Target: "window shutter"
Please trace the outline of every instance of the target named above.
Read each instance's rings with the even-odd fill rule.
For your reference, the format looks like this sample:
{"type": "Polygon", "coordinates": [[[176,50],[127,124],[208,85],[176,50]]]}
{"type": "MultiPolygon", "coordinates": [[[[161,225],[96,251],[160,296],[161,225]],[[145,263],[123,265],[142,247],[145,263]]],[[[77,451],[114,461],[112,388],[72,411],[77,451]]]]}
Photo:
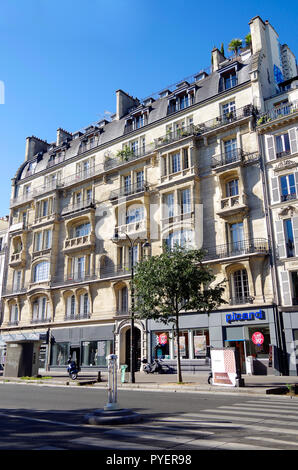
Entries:
{"type": "Polygon", "coordinates": [[[295,252],[295,256],[298,256],[298,218],[297,216],[292,218],[293,233],[294,241],[295,252]]]}
{"type": "Polygon", "coordinates": [[[276,157],[274,145],[274,138],[273,136],[269,136],[266,138],[267,148],[267,156],[268,160],[272,160],[277,158],[276,157]]]}
{"type": "Polygon", "coordinates": [[[285,258],[286,256],[286,247],[284,233],[283,221],[281,220],[277,220],[279,221],[275,221],[276,234],[276,238],[278,250],[279,257],[281,258],[285,258]]]}
{"type": "Polygon", "coordinates": [[[288,133],[289,133],[290,146],[291,150],[291,154],[297,153],[298,149],[297,142],[296,128],[291,128],[293,129],[289,129],[288,133]]]}
{"type": "Polygon", "coordinates": [[[298,198],[298,172],[294,172],[295,187],[296,193],[296,198],[298,198]]]}
{"type": "Polygon", "coordinates": [[[281,284],[283,301],[283,305],[286,306],[291,306],[292,304],[292,298],[291,294],[290,281],[289,272],[287,271],[281,271],[280,274],[281,284]]]}
{"type": "Polygon", "coordinates": [[[277,177],[273,177],[271,180],[272,198],[272,202],[275,203],[280,202],[280,197],[279,182],[279,178],[277,177]]]}

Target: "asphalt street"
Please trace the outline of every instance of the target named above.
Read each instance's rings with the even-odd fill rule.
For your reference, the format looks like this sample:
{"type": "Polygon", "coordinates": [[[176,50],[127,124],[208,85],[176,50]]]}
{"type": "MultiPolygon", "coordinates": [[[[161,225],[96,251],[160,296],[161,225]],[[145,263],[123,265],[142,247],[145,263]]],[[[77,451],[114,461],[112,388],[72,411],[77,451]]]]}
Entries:
{"type": "Polygon", "coordinates": [[[98,389],[57,387],[20,384],[0,383],[0,450],[69,450],[144,451],[150,452],[159,451],[238,450],[298,450],[298,401],[296,397],[280,396],[248,396],[189,393],[186,395],[182,393],[152,392],[128,390],[119,391],[118,402],[121,407],[131,409],[141,414],[144,418],[137,424],[93,426],[84,424],[84,416],[98,409],[102,409],[107,402],[107,391],[98,389]]]}

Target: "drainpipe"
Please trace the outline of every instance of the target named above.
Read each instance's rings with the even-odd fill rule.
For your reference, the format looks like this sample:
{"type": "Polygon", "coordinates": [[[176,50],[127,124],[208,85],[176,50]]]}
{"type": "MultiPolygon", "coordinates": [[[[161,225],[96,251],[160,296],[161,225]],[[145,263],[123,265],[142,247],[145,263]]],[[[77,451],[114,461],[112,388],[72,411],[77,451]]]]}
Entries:
{"type": "Polygon", "coordinates": [[[270,269],[273,287],[274,299],[273,309],[276,337],[279,368],[280,375],[287,375],[287,370],[288,368],[286,358],[286,350],[284,338],[283,320],[279,312],[279,307],[282,303],[278,280],[277,268],[276,261],[277,261],[276,254],[273,244],[273,224],[271,212],[269,208],[268,183],[264,154],[264,146],[262,136],[258,133],[258,140],[260,152],[260,165],[264,199],[264,206],[266,223],[269,242],[270,269]]]}

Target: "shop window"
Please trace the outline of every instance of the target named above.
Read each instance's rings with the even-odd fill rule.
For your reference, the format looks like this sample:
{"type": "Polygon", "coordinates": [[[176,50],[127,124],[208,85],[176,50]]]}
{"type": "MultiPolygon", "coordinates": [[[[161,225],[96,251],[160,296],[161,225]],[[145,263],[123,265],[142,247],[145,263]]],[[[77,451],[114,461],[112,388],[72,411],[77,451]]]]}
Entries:
{"type": "Polygon", "coordinates": [[[194,356],[196,359],[208,356],[210,345],[209,330],[203,329],[201,330],[194,330],[193,333],[193,344],[194,356]]]}
{"type": "MultiPolygon", "coordinates": [[[[189,359],[189,342],[188,331],[180,331],[179,334],[179,341],[180,357],[184,359],[189,359]]],[[[174,356],[176,359],[178,350],[177,348],[178,346],[176,335],[174,338],[174,356]]]]}
{"type": "Polygon", "coordinates": [[[270,327],[248,327],[248,331],[249,339],[247,346],[246,344],[247,349],[246,354],[248,356],[252,356],[257,359],[260,359],[265,358],[265,359],[269,358],[270,333],[269,328],[270,327]],[[264,340],[262,344],[255,344],[252,339],[254,333],[257,333],[255,332],[259,332],[263,335],[264,339],[264,340]]]}
{"type": "Polygon", "coordinates": [[[107,366],[106,357],[107,356],[113,353],[113,340],[102,340],[100,341],[86,341],[82,342],[81,355],[82,359],[81,364],[83,366],[107,366]]]}
{"type": "Polygon", "coordinates": [[[51,350],[51,365],[54,366],[66,366],[70,353],[70,344],[67,342],[62,342],[58,343],[56,342],[52,345],[51,350]]]}

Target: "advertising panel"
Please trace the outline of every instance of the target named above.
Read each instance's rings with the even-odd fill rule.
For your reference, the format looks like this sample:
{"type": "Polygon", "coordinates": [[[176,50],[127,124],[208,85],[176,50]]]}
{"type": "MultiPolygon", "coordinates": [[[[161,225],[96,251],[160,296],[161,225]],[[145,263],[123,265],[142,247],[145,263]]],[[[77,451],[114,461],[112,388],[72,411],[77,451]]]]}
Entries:
{"type": "Polygon", "coordinates": [[[235,351],[231,349],[211,349],[211,357],[212,379],[212,385],[231,386],[236,386],[236,375],[237,377],[236,368],[235,351]]]}

